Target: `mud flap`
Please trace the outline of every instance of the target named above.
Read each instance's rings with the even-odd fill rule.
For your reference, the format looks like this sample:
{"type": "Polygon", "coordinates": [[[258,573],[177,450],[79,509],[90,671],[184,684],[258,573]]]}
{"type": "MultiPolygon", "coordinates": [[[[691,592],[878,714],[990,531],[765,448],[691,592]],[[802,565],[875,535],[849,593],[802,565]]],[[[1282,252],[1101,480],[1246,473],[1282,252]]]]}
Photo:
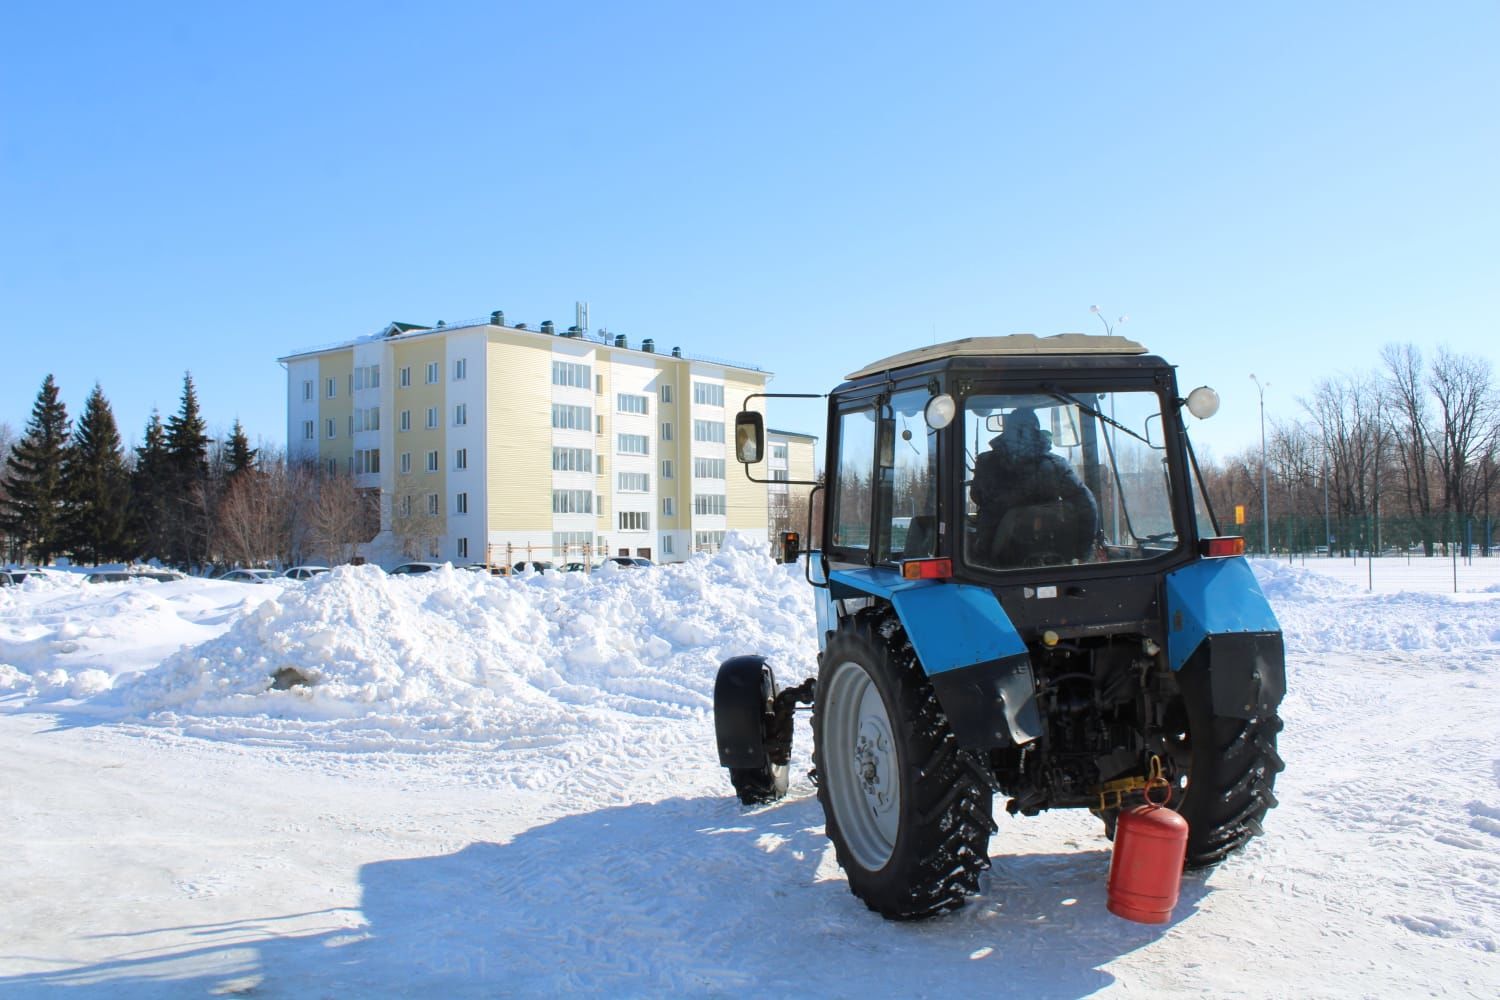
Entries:
{"type": "Polygon", "coordinates": [[[1279,632],[1213,634],[1205,638],[1188,664],[1206,663],[1209,680],[1211,701],[1214,713],[1219,716],[1244,719],[1263,717],[1275,711],[1284,696],[1286,684],[1282,636],[1279,632]]]}
{"type": "Polygon", "coordinates": [[[1034,695],[1034,679],[1028,656],[1024,653],[931,675],[929,679],[961,747],[976,751],[1027,743],[1039,737],[1043,731],[1034,695]]]}

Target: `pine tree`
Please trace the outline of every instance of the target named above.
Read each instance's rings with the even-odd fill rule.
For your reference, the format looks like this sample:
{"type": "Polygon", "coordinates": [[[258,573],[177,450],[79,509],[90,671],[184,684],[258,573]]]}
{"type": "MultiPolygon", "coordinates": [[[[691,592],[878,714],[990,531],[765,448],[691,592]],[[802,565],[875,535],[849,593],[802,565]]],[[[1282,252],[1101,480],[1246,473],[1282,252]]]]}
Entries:
{"type": "Polygon", "coordinates": [[[169,558],[174,563],[183,567],[201,565],[206,555],[209,522],[205,502],[209,477],[208,454],[209,440],[190,373],[185,373],[182,397],[179,412],[168,419],[166,426],[166,441],[169,477],[167,537],[169,558]]]}
{"type": "Polygon", "coordinates": [[[153,409],[146,427],[143,444],[136,449],[135,467],[131,475],[130,528],[134,553],[144,559],[166,560],[168,556],[168,500],[171,490],[171,472],[165,432],[159,413],[153,409]]]}
{"type": "Polygon", "coordinates": [[[0,505],[0,524],[6,532],[20,540],[22,546],[40,564],[48,563],[60,549],[60,522],[64,496],[61,475],[68,448],[69,421],[52,374],[47,374],[38,395],[24,435],[15,445],[7,461],[3,482],[5,498],[0,505]]]}
{"type": "Polygon", "coordinates": [[[228,452],[226,456],[226,479],[233,480],[240,473],[254,468],[259,450],[250,448],[248,439],[240,422],[236,417],[228,444],[228,452]]]}
{"type": "Polygon", "coordinates": [[[76,561],[101,562],[128,557],[128,505],[130,493],[130,480],[114,415],[101,387],[96,382],[77,425],[63,470],[64,510],[61,539],[76,561]]]}

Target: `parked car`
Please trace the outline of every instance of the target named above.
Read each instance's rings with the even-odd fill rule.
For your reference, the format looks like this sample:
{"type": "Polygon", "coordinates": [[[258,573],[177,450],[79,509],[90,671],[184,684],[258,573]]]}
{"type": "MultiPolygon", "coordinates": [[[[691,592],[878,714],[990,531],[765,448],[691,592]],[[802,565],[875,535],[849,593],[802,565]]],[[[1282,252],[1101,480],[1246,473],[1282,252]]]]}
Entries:
{"type": "Polygon", "coordinates": [[[606,563],[613,563],[620,566],[630,568],[649,568],[655,565],[650,559],[643,557],[620,556],[606,557],[595,568],[600,568],[606,563]]]}
{"type": "Polygon", "coordinates": [[[250,568],[232,569],[216,578],[221,581],[263,584],[275,579],[278,575],[270,569],[250,568]]]}
{"type": "Polygon", "coordinates": [[[408,562],[398,566],[389,571],[391,575],[410,575],[423,574],[441,568],[443,564],[432,562],[408,562]]]}
{"type": "Polygon", "coordinates": [[[482,563],[470,563],[457,568],[465,571],[477,573],[487,573],[493,575],[500,575],[504,569],[498,566],[492,567],[482,563]]]}
{"type": "Polygon", "coordinates": [[[19,585],[29,578],[41,579],[43,575],[40,570],[28,569],[13,569],[5,571],[0,571],[0,585],[19,585]]]}
{"type": "Polygon", "coordinates": [[[590,568],[588,564],[583,562],[575,561],[566,563],[560,568],[562,572],[588,572],[590,568]]]}
{"type": "Polygon", "coordinates": [[[145,580],[155,582],[170,582],[186,579],[185,575],[174,570],[153,568],[129,568],[121,570],[101,570],[90,573],[86,578],[87,583],[127,582],[137,580],[145,580]]]}
{"type": "Polygon", "coordinates": [[[316,565],[299,565],[287,569],[282,575],[286,578],[296,580],[307,580],[319,575],[331,572],[328,567],[316,565]]]}
{"type": "Polygon", "coordinates": [[[513,565],[511,569],[512,573],[517,574],[521,573],[529,569],[539,573],[554,569],[554,564],[549,561],[522,561],[513,565]]]}

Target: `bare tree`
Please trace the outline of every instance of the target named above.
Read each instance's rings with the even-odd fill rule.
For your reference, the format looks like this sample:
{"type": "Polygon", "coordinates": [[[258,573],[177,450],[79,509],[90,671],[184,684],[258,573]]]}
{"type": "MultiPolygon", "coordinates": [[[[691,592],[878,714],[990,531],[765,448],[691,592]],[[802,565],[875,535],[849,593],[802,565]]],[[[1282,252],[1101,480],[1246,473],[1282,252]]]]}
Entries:
{"type": "Polygon", "coordinates": [[[266,565],[281,558],[288,548],[286,534],[287,508],[290,499],[286,486],[287,479],[285,466],[275,465],[266,468],[241,472],[230,481],[218,508],[217,525],[218,542],[227,559],[245,565],[266,565]]]}
{"type": "Polygon", "coordinates": [[[1392,424],[1392,440],[1401,478],[1401,497],[1405,511],[1419,526],[1422,544],[1427,555],[1432,556],[1436,539],[1432,527],[1433,501],[1431,485],[1431,466],[1429,397],[1424,382],[1422,357],[1418,348],[1410,344],[1387,344],[1380,353],[1386,369],[1383,387],[1392,424]]]}
{"type": "MultiPolygon", "coordinates": [[[[307,522],[310,539],[316,551],[320,552],[331,564],[350,562],[359,556],[360,548],[374,536],[370,524],[371,491],[359,489],[351,475],[337,474],[323,477],[318,483],[317,491],[308,511],[307,522]]],[[[375,526],[378,530],[378,507],[375,526]]]]}
{"type": "Polygon", "coordinates": [[[1491,363],[1480,357],[1457,354],[1441,347],[1429,368],[1428,383],[1441,418],[1441,425],[1432,427],[1429,438],[1444,488],[1444,506],[1449,513],[1472,516],[1475,512],[1482,485],[1481,480],[1488,475],[1488,465],[1482,460],[1495,452],[1499,410],[1491,363]]]}
{"type": "MultiPolygon", "coordinates": [[[[1341,546],[1347,553],[1369,526],[1378,530],[1381,494],[1391,433],[1379,384],[1373,376],[1341,375],[1319,381],[1311,399],[1301,401],[1316,430],[1328,469],[1341,546]]],[[[1378,538],[1368,537],[1365,545],[1378,544],[1378,538]]]]}
{"type": "Polygon", "coordinates": [[[399,541],[403,556],[408,559],[420,559],[436,553],[443,530],[441,514],[432,508],[432,496],[413,486],[404,477],[398,483],[396,492],[392,498],[391,529],[393,537],[399,541]]]}

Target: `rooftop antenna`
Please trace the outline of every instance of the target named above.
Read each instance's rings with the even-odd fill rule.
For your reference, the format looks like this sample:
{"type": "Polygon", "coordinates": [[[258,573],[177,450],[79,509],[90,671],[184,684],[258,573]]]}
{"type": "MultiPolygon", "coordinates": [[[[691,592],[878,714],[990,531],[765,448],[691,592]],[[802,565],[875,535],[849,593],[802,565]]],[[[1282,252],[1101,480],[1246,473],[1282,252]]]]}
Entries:
{"type": "Polygon", "coordinates": [[[589,329],[589,304],[585,301],[575,301],[575,325],[579,331],[580,337],[586,336],[589,329]]]}

